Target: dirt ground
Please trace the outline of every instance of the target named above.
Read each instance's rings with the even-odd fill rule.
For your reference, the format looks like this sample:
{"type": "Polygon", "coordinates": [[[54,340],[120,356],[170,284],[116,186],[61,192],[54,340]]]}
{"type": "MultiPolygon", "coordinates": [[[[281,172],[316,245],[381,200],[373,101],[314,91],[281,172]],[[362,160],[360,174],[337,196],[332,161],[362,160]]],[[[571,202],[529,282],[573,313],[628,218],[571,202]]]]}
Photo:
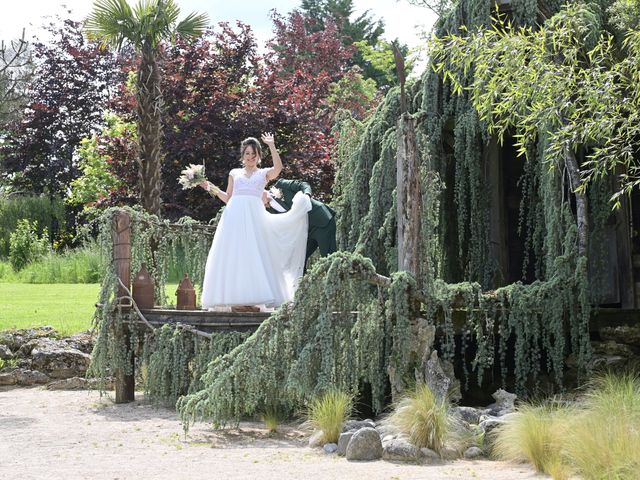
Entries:
{"type": "Polygon", "coordinates": [[[450,479],[499,480],[542,479],[528,467],[489,461],[458,461],[435,466],[409,465],[383,461],[353,462],[306,447],[307,440],[305,432],[290,426],[280,428],[280,432],[270,436],[259,423],[242,423],[239,429],[219,431],[204,423],[195,424],[186,437],[174,410],[153,407],[143,400],[123,405],[114,405],[113,396],[101,398],[96,391],[50,391],[43,388],[18,388],[0,387],[0,479],[5,480],[105,479],[116,480],[149,478],[156,480],[285,479],[431,479],[446,480],[450,479]]]}

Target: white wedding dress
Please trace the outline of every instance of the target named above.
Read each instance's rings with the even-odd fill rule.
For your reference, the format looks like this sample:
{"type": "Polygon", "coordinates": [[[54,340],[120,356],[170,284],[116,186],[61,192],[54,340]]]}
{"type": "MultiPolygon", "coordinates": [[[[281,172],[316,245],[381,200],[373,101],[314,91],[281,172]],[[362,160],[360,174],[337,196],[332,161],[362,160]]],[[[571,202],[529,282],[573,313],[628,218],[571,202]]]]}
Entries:
{"type": "Polygon", "coordinates": [[[220,219],[206,263],[201,302],[203,308],[215,309],[236,305],[264,305],[271,308],[292,300],[304,267],[308,227],[308,212],[311,208],[309,197],[301,193],[295,195],[291,210],[281,214],[269,214],[262,203],[262,194],[266,185],[266,176],[269,168],[255,170],[251,176],[247,177],[243,168],[230,171],[234,183],[232,195],[220,219]]]}

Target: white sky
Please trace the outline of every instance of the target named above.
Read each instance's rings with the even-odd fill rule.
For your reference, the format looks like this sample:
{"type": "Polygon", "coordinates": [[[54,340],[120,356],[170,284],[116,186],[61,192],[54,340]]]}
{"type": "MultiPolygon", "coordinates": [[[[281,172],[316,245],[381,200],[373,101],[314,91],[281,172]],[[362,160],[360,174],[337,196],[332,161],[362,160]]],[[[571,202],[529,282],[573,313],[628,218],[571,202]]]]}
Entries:
{"type": "MultiPolygon", "coordinates": [[[[269,16],[269,11],[274,8],[281,14],[285,14],[300,5],[300,0],[176,0],[184,16],[192,11],[208,13],[212,24],[222,21],[234,22],[237,18],[251,26],[260,44],[270,38],[272,26],[269,16]]],[[[38,27],[47,21],[43,17],[59,14],[64,18],[82,19],[87,16],[93,5],[93,0],[4,0],[0,17],[0,39],[6,41],[20,36],[23,28],[26,28],[26,39],[39,32],[38,27]],[[73,12],[69,15],[64,6],[73,12]]],[[[419,49],[424,45],[423,32],[429,31],[435,19],[435,15],[428,9],[411,5],[405,0],[354,0],[356,16],[369,9],[374,19],[383,19],[385,24],[385,38],[389,40],[398,39],[412,48],[419,49]]],[[[138,0],[128,0],[131,5],[138,0]]]]}

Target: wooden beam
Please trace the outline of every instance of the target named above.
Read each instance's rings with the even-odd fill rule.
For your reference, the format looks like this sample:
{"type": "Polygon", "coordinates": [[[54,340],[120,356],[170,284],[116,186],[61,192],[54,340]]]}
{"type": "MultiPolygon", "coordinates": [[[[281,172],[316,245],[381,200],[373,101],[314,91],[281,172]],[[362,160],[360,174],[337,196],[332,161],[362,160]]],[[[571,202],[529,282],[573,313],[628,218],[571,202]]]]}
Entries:
{"type": "MultiPolygon", "coordinates": [[[[131,270],[131,245],[130,236],[131,232],[129,215],[123,211],[119,211],[114,216],[112,222],[113,258],[115,271],[122,285],[118,285],[118,297],[124,297],[128,295],[127,290],[130,290],[131,284],[130,274],[131,270]]],[[[116,379],[115,384],[116,396],[115,403],[127,403],[135,400],[135,372],[134,370],[135,360],[132,353],[130,354],[129,374],[122,369],[118,369],[115,373],[116,379]]],[[[115,340],[121,345],[125,345],[125,348],[130,348],[130,334],[128,326],[125,323],[121,333],[121,337],[115,340]]],[[[128,302],[122,304],[121,308],[127,313],[130,309],[131,304],[128,302]]]]}

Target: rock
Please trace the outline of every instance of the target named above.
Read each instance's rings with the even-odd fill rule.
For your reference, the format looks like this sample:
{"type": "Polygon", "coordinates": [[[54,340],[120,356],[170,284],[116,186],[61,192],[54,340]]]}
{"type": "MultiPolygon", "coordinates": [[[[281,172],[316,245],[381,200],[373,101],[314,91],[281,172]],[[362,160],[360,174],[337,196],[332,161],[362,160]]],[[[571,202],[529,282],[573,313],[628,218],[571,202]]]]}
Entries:
{"type": "Polygon", "coordinates": [[[640,346],[640,325],[622,325],[614,327],[602,327],[599,332],[602,339],[606,341],[613,341],[620,344],[624,344],[636,346],[640,346]]]}
{"type": "Polygon", "coordinates": [[[420,459],[425,463],[432,464],[436,463],[440,463],[441,459],[439,454],[433,450],[425,447],[420,449],[420,459]]]}
{"type": "Polygon", "coordinates": [[[336,452],[338,448],[338,445],[334,443],[328,443],[324,445],[323,448],[324,453],[328,454],[332,454],[336,452]]]}
{"type": "Polygon", "coordinates": [[[93,349],[94,341],[92,336],[90,332],[86,331],[74,335],[70,337],[64,339],[64,341],[68,346],[72,348],[80,351],[87,354],[91,354],[93,349]]]}
{"type": "MultiPolygon", "coordinates": [[[[506,417],[497,418],[495,417],[491,417],[481,421],[480,426],[484,433],[484,444],[486,448],[490,451],[492,446],[495,435],[494,430],[498,427],[506,423],[506,417]]],[[[510,414],[510,416],[514,414],[510,414]]]]}
{"type": "Polygon", "coordinates": [[[17,384],[18,379],[17,374],[17,370],[12,370],[10,371],[6,371],[0,372],[0,385],[13,385],[17,384]]]}
{"type": "Polygon", "coordinates": [[[382,456],[383,450],[380,436],[374,428],[361,428],[354,433],[348,444],[346,452],[346,458],[351,461],[358,460],[373,460],[380,459],[382,456]]]}
{"type": "Polygon", "coordinates": [[[341,433],[338,442],[337,454],[340,456],[345,456],[346,454],[347,447],[354,433],[352,430],[351,432],[349,432],[341,433]]]}
{"type": "Polygon", "coordinates": [[[95,378],[72,377],[59,380],[55,380],[47,384],[47,390],[97,390],[101,388],[108,390],[113,390],[113,382],[109,381],[101,384],[99,379],[95,378]]]}
{"type": "Polygon", "coordinates": [[[426,363],[424,371],[426,384],[431,390],[439,401],[444,401],[447,397],[447,393],[451,384],[451,380],[444,371],[438,357],[437,351],[435,349],[426,363]]]}
{"type": "Polygon", "coordinates": [[[311,436],[309,440],[309,447],[314,448],[321,447],[325,444],[324,437],[324,433],[319,430],[314,432],[311,436]]]}
{"type": "Polygon", "coordinates": [[[375,423],[371,420],[361,420],[363,421],[355,420],[349,420],[344,423],[342,428],[342,432],[353,432],[359,430],[363,428],[376,428],[375,423]]]}
{"type": "Polygon", "coordinates": [[[472,459],[482,457],[484,454],[483,450],[476,446],[472,446],[465,451],[463,455],[464,459],[472,459]]]}
{"type": "Polygon", "coordinates": [[[22,346],[21,351],[30,345],[31,362],[32,368],[40,371],[46,373],[53,378],[57,378],[62,379],[80,376],[84,376],[90,364],[90,355],[74,348],[68,346],[65,342],[46,339],[38,339],[22,346]]]}
{"type": "Polygon", "coordinates": [[[381,438],[383,438],[390,435],[395,435],[398,433],[396,428],[389,424],[384,423],[386,424],[379,424],[375,427],[379,434],[380,434],[381,438]]]}
{"type": "Polygon", "coordinates": [[[458,406],[451,409],[452,413],[457,416],[465,422],[469,424],[479,424],[481,415],[485,414],[485,410],[482,410],[471,407],[462,406],[458,406]]]}
{"type": "Polygon", "coordinates": [[[479,425],[484,432],[485,436],[493,431],[495,428],[504,424],[505,420],[500,418],[494,417],[489,417],[482,420],[479,425]]]}
{"type": "Polygon", "coordinates": [[[389,461],[408,462],[416,462],[420,457],[420,450],[414,445],[402,438],[395,438],[385,443],[383,449],[382,458],[389,461]]]}
{"type": "Polygon", "coordinates": [[[456,449],[450,446],[444,446],[440,451],[440,457],[444,460],[455,460],[459,458],[460,458],[460,452],[456,449]]]}
{"type": "Polygon", "coordinates": [[[14,352],[18,352],[22,346],[24,344],[34,339],[49,337],[58,337],[58,332],[50,326],[36,328],[32,329],[13,330],[0,333],[0,344],[6,345],[14,352]]]}
{"type": "Polygon", "coordinates": [[[45,384],[49,382],[50,378],[45,374],[41,372],[32,370],[19,369],[16,370],[17,374],[17,384],[25,386],[40,384],[45,384]]]}
{"type": "Polygon", "coordinates": [[[7,345],[1,344],[0,345],[0,360],[9,360],[13,358],[13,354],[11,350],[7,345]]]}
{"type": "Polygon", "coordinates": [[[515,411],[515,400],[517,399],[517,395],[508,392],[502,389],[498,389],[497,391],[492,394],[492,395],[496,402],[486,407],[492,415],[499,416],[515,411]]]}
{"type": "Polygon", "coordinates": [[[612,340],[602,342],[592,341],[591,344],[593,351],[595,355],[627,357],[632,357],[640,353],[640,348],[621,343],[617,343],[612,340]]]}
{"type": "Polygon", "coordinates": [[[386,444],[396,439],[396,435],[384,435],[386,436],[381,436],[381,440],[384,448],[385,444],[386,444]]]}

